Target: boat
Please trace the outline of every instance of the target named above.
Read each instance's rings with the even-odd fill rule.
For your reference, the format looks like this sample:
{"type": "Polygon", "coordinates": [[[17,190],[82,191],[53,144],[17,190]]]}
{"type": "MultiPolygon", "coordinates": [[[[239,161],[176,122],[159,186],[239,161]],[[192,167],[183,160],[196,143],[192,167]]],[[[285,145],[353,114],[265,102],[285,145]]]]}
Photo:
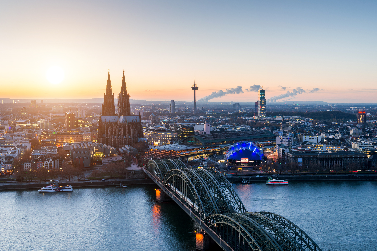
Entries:
{"type": "Polygon", "coordinates": [[[288,181],[275,179],[269,178],[269,179],[266,183],[266,185],[288,185],[288,181]]]}
{"type": "Polygon", "coordinates": [[[71,185],[67,185],[65,186],[61,186],[57,187],[57,192],[72,192],[73,190],[72,186],[71,185]]]}
{"type": "Polygon", "coordinates": [[[247,179],[243,179],[241,183],[244,184],[250,184],[251,182],[249,177],[248,181],[247,179]]]}
{"type": "Polygon", "coordinates": [[[48,185],[50,186],[42,187],[42,188],[38,190],[38,192],[43,193],[49,193],[56,192],[57,187],[53,185],[48,185]]]}

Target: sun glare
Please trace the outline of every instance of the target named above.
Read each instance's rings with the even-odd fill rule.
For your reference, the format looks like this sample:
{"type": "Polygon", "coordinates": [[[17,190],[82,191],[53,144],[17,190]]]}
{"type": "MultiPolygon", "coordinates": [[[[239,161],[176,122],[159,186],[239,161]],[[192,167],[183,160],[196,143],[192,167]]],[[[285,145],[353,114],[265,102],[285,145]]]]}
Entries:
{"type": "Polygon", "coordinates": [[[64,72],[62,68],[58,66],[55,66],[51,67],[47,70],[46,75],[47,80],[52,84],[58,84],[62,82],[64,78],[64,72]]]}

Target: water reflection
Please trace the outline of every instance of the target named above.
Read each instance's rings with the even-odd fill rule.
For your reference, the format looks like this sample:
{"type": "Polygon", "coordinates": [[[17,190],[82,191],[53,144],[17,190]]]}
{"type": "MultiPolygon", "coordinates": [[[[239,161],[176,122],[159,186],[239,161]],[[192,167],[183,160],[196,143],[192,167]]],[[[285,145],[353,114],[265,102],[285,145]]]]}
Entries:
{"type": "Polygon", "coordinates": [[[162,197],[161,199],[161,193],[160,189],[155,189],[156,195],[156,200],[161,201],[162,197]]]}
{"type": "Polygon", "coordinates": [[[159,204],[155,204],[152,209],[152,216],[153,224],[153,228],[155,232],[155,234],[159,234],[159,231],[162,223],[161,222],[161,206],[159,204]]]}
{"type": "Polygon", "coordinates": [[[203,250],[204,246],[204,235],[201,233],[196,233],[196,250],[203,250]]]}

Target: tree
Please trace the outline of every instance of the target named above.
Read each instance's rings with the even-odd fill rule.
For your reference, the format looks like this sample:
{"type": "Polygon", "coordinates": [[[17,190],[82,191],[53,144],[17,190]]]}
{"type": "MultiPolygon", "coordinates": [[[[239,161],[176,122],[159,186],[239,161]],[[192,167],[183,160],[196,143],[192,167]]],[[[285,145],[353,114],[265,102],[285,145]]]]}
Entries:
{"type": "Polygon", "coordinates": [[[80,170],[77,168],[76,168],[67,162],[65,161],[63,162],[62,163],[62,170],[61,175],[62,177],[71,181],[71,178],[75,177],[73,176],[78,176],[80,174],[80,170]]]}
{"type": "Polygon", "coordinates": [[[38,168],[36,173],[37,177],[40,181],[47,180],[48,178],[48,170],[46,168],[42,167],[38,168]]]}

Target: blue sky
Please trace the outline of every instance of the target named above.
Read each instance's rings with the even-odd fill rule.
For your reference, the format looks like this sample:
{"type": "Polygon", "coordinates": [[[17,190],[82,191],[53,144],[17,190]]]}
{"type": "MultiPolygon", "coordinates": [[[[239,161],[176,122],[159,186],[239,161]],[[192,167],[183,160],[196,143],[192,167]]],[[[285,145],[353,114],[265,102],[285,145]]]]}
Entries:
{"type": "MultiPolygon", "coordinates": [[[[377,102],[377,1],[167,1],[8,1],[0,4],[0,45],[3,51],[0,61],[0,83],[3,88],[1,96],[13,98],[79,98],[102,97],[105,88],[108,68],[110,71],[114,93],[118,93],[121,85],[122,72],[124,68],[129,92],[134,99],[160,100],[192,100],[190,87],[195,79],[199,87],[198,98],[205,97],[214,92],[242,86],[243,91],[256,84],[264,87],[268,98],[276,97],[299,87],[305,91],[291,98],[294,100],[321,100],[331,102],[377,102]],[[61,66],[65,73],[64,81],[58,85],[52,85],[45,77],[46,70],[53,65],[61,66]],[[320,90],[311,93],[315,87],[320,90]]],[[[238,94],[229,94],[211,101],[248,101],[257,99],[257,93],[246,92],[238,94]]]]}

